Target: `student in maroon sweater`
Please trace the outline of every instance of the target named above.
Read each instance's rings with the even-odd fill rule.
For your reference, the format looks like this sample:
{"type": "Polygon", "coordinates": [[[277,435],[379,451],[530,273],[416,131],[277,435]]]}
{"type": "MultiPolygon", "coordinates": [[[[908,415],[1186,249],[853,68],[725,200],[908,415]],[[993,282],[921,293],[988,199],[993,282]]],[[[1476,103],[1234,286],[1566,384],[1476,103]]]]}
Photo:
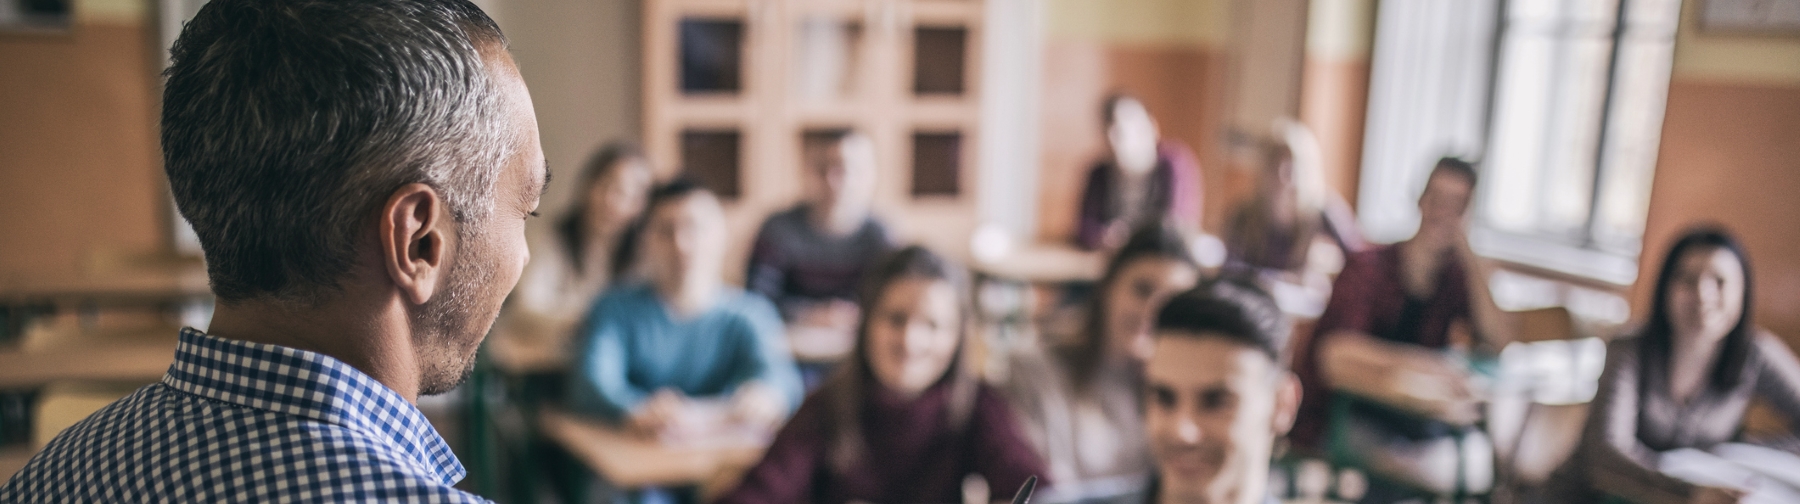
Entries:
{"type": "Polygon", "coordinates": [[[973,474],[988,481],[992,500],[1004,500],[1030,476],[1044,471],[1039,457],[1017,431],[1011,412],[1002,397],[978,380],[965,361],[966,308],[960,271],[941,257],[915,245],[888,256],[869,272],[860,300],[863,306],[855,352],[821,388],[808,397],[757,465],[748,472],[740,486],[719,500],[724,503],[794,503],[832,504],[852,502],[961,503],[963,482],[973,474]]]}

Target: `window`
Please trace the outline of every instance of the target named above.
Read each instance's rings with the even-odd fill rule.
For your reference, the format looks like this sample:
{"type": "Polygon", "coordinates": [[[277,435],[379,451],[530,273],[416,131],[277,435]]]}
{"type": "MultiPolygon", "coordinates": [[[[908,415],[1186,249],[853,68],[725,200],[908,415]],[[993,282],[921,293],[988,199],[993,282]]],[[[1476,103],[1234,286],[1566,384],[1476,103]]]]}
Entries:
{"type": "Polygon", "coordinates": [[[1448,4],[1421,0],[1383,1],[1378,22],[1363,180],[1364,222],[1372,239],[1391,241],[1405,238],[1417,224],[1413,201],[1433,158],[1454,154],[1479,162],[1483,180],[1473,211],[1476,225],[1471,236],[1477,251],[1489,257],[1622,285],[1635,280],[1672,59],[1679,0],[1518,0],[1448,4]],[[1486,71],[1469,69],[1470,60],[1486,71]]]}

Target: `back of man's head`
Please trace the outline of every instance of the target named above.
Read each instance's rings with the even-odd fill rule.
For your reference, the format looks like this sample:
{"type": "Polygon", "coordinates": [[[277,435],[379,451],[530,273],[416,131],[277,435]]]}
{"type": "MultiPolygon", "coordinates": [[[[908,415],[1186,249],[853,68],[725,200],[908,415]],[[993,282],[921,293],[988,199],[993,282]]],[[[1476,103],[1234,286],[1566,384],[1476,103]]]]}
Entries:
{"type": "Polygon", "coordinates": [[[506,41],[494,22],[467,0],[212,0],[186,26],[172,49],[172,66],[167,70],[161,123],[165,167],[180,212],[193,226],[205,253],[214,292],[224,304],[259,298],[315,303],[337,288],[355,260],[358,237],[390,194],[407,183],[425,183],[441,193],[460,228],[491,213],[495,181],[519,134],[508,129],[496,84],[482,52],[502,49],[506,41]]]}
{"type": "Polygon", "coordinates": [[[1214,337],[1255,350],[1280,363],[1291,334],[1291,324],[1275,302],[1260,289],[1226,280],[1220,280],[1174,296],[1159,310],[1155,323],[1155,333],[1161,337],[1214,337]]]}

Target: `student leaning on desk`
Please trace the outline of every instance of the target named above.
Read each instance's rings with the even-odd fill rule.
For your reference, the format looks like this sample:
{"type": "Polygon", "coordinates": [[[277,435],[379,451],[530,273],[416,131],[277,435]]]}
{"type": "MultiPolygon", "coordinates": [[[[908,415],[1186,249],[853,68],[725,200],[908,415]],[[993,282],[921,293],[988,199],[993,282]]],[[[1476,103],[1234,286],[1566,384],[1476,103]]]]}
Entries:
{"type": "Polygon", "coordinates": [[[479,502],[483,499],[452,487],[466,472],[414,403],[418,396],[448,392],[469,375],[477,349],[528,257],[523,230],[548,179],[530,98],[494,21],[464,0],[214,0],[199,11],[176,42],[164,89],[162,131],[165,166],[179,210],[193,225],[209,260],[209,276],[218,304],[209,332],[184,329],[168,375],[62,432],[0,491],[0,502],[162,502],[283,501],[479,502]]]}

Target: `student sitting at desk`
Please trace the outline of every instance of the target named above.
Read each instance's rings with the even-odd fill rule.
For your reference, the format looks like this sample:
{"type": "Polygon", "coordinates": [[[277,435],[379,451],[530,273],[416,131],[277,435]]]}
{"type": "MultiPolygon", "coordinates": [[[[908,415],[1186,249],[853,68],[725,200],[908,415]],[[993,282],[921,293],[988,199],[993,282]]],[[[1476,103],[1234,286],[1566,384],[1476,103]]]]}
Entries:
{"type": "Polygon", "coordinates": [[[1749,403],[1760,397],[1792,422],[1800,418],[1800,362],[1779,338],[1755,326],[1751,267],[1739,242],[1721,230],[1701,229],[1687,233],[1673,245],[1660,270],[1647,323],[1633,337],[1614,340],[1607,349],[1608,359],[1580,447],[1574,456],[1553,475],[1551,487],[1561,503],[1596,501],[1600,492],[1647,504],[1762,502],[1794,502],[1796,488],[1764,474],[1796,474],[1800,467],[1791,438],[1778,449],[1739,445],[1739,435],[1749,403]],[[1756,488],[1748,484],[1758,477],[1779,485],[1775,488],[1756,488]],[[1732,475],[1725,480],[1703,477],[1709,472],[1732,475]]]}
{"type": "Polygon", "coordinates": [[[571,389],[573,409],[622,422],[641,432],[666,435],[687,430],[694,419],[704,417],[702,405],[725,401],[731,424],[773,429],[801,400],[799,377],[785,343],[782,324],[772,305],[764,298],[723,285],[721,272],[726,234],[723,212],[712,193],[690,182],[679,180],[657,187],[650,196],[644,217],[635,228],[647,281],[621,284],[599,298],[580,330],[571,389]]]}
{"type": "Polygon", "coordinates": [[[1000,500],[1021,486],[1030,475],[1041,474],[1042,466],[1034,451],[1018,434],[1010,411],[996,392],[980,382],[968,366],[966,305],[961,271],[937,255],[915,245],[892,254],[872,269],[861,298],[864,308],[855,352],[805,403],[778,435],[762,460],[748,472],[740,486],[719,501],[723,503],[790,503],[839,504],[849,502],[962,502],[965,477],[978,474],[989,483],[990,500],[1000,500]]]}
{"type": "Polygon", "coordinates": [[[1351,255],[1337,280],[1309,348],[1300,348],[1295,360],[1307,393],[1293,438],[1303,448],[1323,451],[1330,407],[1338,390],[1356,393],[1345,430],[1347,445],[1371,471],[1398,478],[1419,489],[1448,493],[1457,486],[1480,487],[1491,480],[1491,457],[1482,457],[1483,447],[1492,450],[1484,435],[1443,421],[1467,424],[1476,420],[1467,400],[1473,395],[1467,371],[1445,351],[1455,345],[1453,335],[1472,332],[1476,350],[1495,353],[1510,334],[1489,295],[1485,262],[1470,250],[1463,220],[1477,180],[1472,164],[1446,157],[1433,166],[1419,200],[1420,222],[1416,235],[1407,241],[1351,255]],[[1419,415],[1400,413],[1379,400],[1400,398],[1422,388],[1444,388],[1446,410],[1419,415]],[[1467,469],[1464,475],[1455,474],[1457,466],[1467,469]],[[1459,443],[1453,434],[1468,434],[1459,443]]]}
{"type": "Polygon", "coordinates": [[[1256,292],[1229,284],[1218,284],[1176,295],[1156,315],[1154,349],[1145,367],[1145,425],[1156,467],[1155,483],[1142,503],[1273,504],[1269,473],[1276,440],[1286,433],[1295,420],[1301,391],[1297,378],[1284,367],[1280,356],[1292,327],[1273,301],[1256,292]]]}
{"type": "MultiPolygon", "coordinates": [[[[866,135],[850,130],[809,137],[805,150],[805,202],[769,217],[758,233],[751,251],[745,287],[774,301],[789,324],[795,331],[820,331],[840,337],[840,347],[847,347],[857,321],[856,291],[869,264],[895,248],[886,227],[870,211],[876,174],[874,145],[866,135]]],[[[795,348],[804,354],[817,349],[795,348]]],[[[824,367],[813,370],[822,374],[824,367]]]]}
{"type": "Polygon", "coordinates": [[[1199,279],[1199,270],[1182,235],[1169,226],[1151,225],[1138,229],[1112,259],[1088,304],[1086,320],[1075,337],[1025,346],[1010,356],[1004,383],[1007,396],[1020,415],[1021,427],[1047,462],[1047,475],[1059,484],[1040,493],[1039,499],[1048,502],[1105,502],[1139,493],[1151,469],[1142,424],[1140,394],[1143,359],[1148,356],[1155,312],[1169,296],[1192,287],[1199,279]]]}
{"type": "Polygon", "coordinates": [[[1302,288],[1321,306],[1329,294],[1331,267],[1342,263],[1342,258],[1365,247],[1349,206],[1326,185],[1317,141],[1306,127],[1290,121],[1283,121],[1277,129],[1278,139],[1261,143],[1263,167],[1258,177],[1255,196],[1237,209],[1228,222],[1224,238],[1228,253],[1226,268],[1228,275],[1254,278],[1264,286],[1277,282],[1302,288]]]}
{"type": "Polygon", "coordinates": [[[1125,94],[1114,94],[1103,101],[1102,115],[1109,154],[1095,163],[1086,176],[1079,209],[1076,245],[1089,250],[1111,249],[1123,245],[1132,229],[1155,221],[1170,221],[1187,231],[1195,230],[1202,203],[1201,172],[1191,149],[1177,141],[1161,137],[1156,121],[1138,98],[1125,94]]]}

